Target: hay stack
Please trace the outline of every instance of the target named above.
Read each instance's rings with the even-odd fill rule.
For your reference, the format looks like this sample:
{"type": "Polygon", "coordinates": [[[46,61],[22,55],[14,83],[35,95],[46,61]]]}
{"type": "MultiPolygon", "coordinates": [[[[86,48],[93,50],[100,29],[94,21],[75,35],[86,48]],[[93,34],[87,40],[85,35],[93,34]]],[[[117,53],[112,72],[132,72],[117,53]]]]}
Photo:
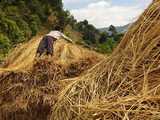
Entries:
{"type": "Polygon", "coordinates": [[[45,120],[49,117],[51,112],[51,108],[56,100],[56,96],[60,89],[59,82],[56,80],[63,79],[64,79],[64,72],[62,66],[59,65],[53,62],[49,61],[40,60],[35,64],[34,65],[32,70],[28,72],[14,72],[16,71],[10,72],[6,72],[0,75],[0,120],[45,120]]]}
{"type": "Polygon", "coordinates": [[[39,43],[39,41],[42,35],[38,35],[28,42],[19,46],[9,55],[8,59],[8,63],[5,67],[0,69],[0,81],[0,120],[46,120],[50,118],[52,108],[57,99],[57,95],[60,90],[66,85],[66,82],[57,81],[59,80],[69,78],[76,77],[80,75],[87,70],[104,58],[103,56],[95,52],[90,51],[81,47],[77,45],[70,44],[62,40],[56,42],[55,47],[55,52],[54,56],[48,59],[45,55],[44,58],[35,60],[36,49],[39,43]]]}
{"type": "Polygon", "coordinates": [[[140,17],[136,22],[132,25],[120,44],[111,56],[107,59],[98,64],[84,75],[78,78],[68,79],[71,81],[69,85],[65,87],[58,96],[58,100],[55,106],[53,107],[51,120],[91,120],[130,120],[156,120],[160,119],[160,0],[155,0],[149,7],[140,17]]]}
{"type": "MultiPolygon", "coordinates": [[[[44,34],[41,33],[31,39],[30,41],[23,44],[21,44],[14,49],[7,58],[7,59],[3,68],[0,68],[0,72],[7,71],[23,71],[30,70],[33,66],[35,62],[36,51],[40,41],[42,38],[44,34]]],[[[95,52],[89,50],[77,45],[73,44],[71,44],[63,40],[58,40],[54,45],[54,56],[49,60],[51,60],[60,64],[67,65],[68,65],[74,62],[77,62],[82,59],[87,59],[93,57],[97,58],[96,59],[95,62],[98,58],[99,60],[104,58],[104,56],[95,52]]],[[[49,58],[45,58],[45,56],[44,55],[44,59],[47,59],[49,58]]]]}

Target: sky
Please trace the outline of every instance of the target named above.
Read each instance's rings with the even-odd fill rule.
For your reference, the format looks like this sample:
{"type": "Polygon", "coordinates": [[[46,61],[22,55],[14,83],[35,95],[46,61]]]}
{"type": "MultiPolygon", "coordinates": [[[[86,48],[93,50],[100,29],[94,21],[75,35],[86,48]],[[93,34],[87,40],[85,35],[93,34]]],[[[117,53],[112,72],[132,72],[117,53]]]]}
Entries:
{"type": "Polygon", "coordinates": [[[95,27],[100,28],[107,27],[112,24],[112,25],[119,26],[125,25],[132,22],[136,20],[139,16],[148,6],[151,2],[153,0],[63,0],[64,6],[65,9],[69,10],[74,17],[79,21],[85,20],[85,19],[89,21],[89,23],[93,24],[95,27]]]}

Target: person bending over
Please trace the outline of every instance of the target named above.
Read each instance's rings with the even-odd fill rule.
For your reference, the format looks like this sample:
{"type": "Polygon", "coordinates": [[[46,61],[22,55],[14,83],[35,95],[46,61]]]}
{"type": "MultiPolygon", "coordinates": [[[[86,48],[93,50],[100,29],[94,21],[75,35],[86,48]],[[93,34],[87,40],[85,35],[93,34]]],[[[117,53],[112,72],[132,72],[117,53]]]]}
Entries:
{"type": "Polygon", "coordinates": [[[41,57],[43,53],[47,54],[49,57],[49,55],[53,56],[53,50],[54,42],[62,38],[68,41],[68,42],[72,42],[73,43],[72,39],[71,39],[65,35],[61,32],[60,31],[60,27],[56,27],[55,30],[51,31],[43,37],[39,44],[36,55],[37,57],[41,57]]]}

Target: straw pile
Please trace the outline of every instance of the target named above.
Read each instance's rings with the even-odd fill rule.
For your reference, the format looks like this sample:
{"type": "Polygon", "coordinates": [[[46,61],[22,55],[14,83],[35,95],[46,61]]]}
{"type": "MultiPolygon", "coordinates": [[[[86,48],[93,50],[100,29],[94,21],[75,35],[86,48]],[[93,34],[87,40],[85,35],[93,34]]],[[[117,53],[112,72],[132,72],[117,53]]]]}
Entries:
{"type": "Polygon", "coordinates": [[[63,89],[66,83],[62,84],[59,80],[78,76],[88,69],[94,64],[95,64],[95,60],[94,62],[88,59],[73,63],[67,66],[62,65],[49,60],[48,60],[43,59],[36,62],[31,70],[26,72],[14,71],[4,72],[4,73],[0,75],[0,108],[0,119],[3,120],[45,120],[49,119],[49,118],[51,114],[51,109],[55,103],[57,99],[57,94],[59,93],[60,89],[63,89]]]}
{"type": "Polygon", "coordinates": [[[50,118],[52,108],[57,100],[57,95],[61,89],[63,89],[67,83],[59,80],[76,77],[81,75],[95,64],[102,60],[104,56],[92,51],[85,49],[80,46],[68,43],[63,40],[57,41],[54,46],[54,56],[50,58],[44,55],[42,58],[35,58],[37,48],[42,35],[40,34],[32,39],[32,40],[26,43],[20,45],[11,53],[6,61],[6,63],[3,68],[0,68],[0,120],[46,120],[50,118]]]}
{"type": "MultiPolygon", "coordinates": [[[[0,72],[7,71],[26,71],[32,69],[33,66],[35,62],[36,51],[38,47],[40,41],[44,35],[44,33],[41,33],[31,39],[30,41],[23,44],[18,45],[9,55],[6,60],[3,68],[0,68],[0,72]]],[[[95,64],[96,62],[96,61],[104,58],[104,56],[93,51],[91,51],[80,46],[66,42],[65,40],[59,40],[55,42],[54,47],[54,55],[50,60],[55,62],[59,64],[68,65],[74,62],[77,62],[81,60],[82,59],[95,58],[95,64]]],[[[49,59],[44,56],[40,59],[49,59]]]]}
{"type": "Polygon", "coordinates": [[[120,44],[111,56],[105,60],[99,63],[91,69],[84,75],[80,77],[71,79],[67,80],[71,82],[59,93],[57,101],[53,108],[52,113],[51,120],[159,120],[160,118],[160,0],[155,0],[149,7],[140,17],[136,22],[132,25],[120,44]]]}
{"type": "Polygon", "coordinates": [[[3,120],[35,120],[37,119],[42,120],[47,119],[47,116],[50,112],[51,107],[56,99],[56,95],[58,92],[60,88],[58,81],[51,81],[52,83],[51,85],[47,80],[45,81],[40,77],[46,75],[44,74],[41,75],[39,72],[39,75],[33,76],[35,73],[34,74],[24,73],[20,73],[10,72],[12,73],[7,73],[3,74],[0,78],[0,85],[1,83],[0,92],[0,119],[3,120]],[[38,113],[41,112],[41,114],[38,113]]]}

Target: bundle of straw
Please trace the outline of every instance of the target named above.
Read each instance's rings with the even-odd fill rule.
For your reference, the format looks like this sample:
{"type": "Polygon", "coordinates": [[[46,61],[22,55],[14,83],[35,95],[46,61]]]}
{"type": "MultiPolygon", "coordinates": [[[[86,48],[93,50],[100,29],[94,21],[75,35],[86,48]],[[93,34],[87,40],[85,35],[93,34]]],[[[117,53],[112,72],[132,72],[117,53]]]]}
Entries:
{"type": "Polygon", "coordinates": [[[160,58],[160,0],[155,0],[145,11],[140,17],[130,28],[124,37],[120,44],[110,57],[103,61],[99,63],[91,69],[84,75],[80,77],[69,80],[71,81],[69,85],[64,88],[59,94],[57,103],[54,106],[52,112],[51,120],[107,120],[105,119],[114,120],[127,120],[131,119],[136,120],[143,120],[141,119],[149,120],[153,119],[157,120],[160,119],[160,58]]]}

